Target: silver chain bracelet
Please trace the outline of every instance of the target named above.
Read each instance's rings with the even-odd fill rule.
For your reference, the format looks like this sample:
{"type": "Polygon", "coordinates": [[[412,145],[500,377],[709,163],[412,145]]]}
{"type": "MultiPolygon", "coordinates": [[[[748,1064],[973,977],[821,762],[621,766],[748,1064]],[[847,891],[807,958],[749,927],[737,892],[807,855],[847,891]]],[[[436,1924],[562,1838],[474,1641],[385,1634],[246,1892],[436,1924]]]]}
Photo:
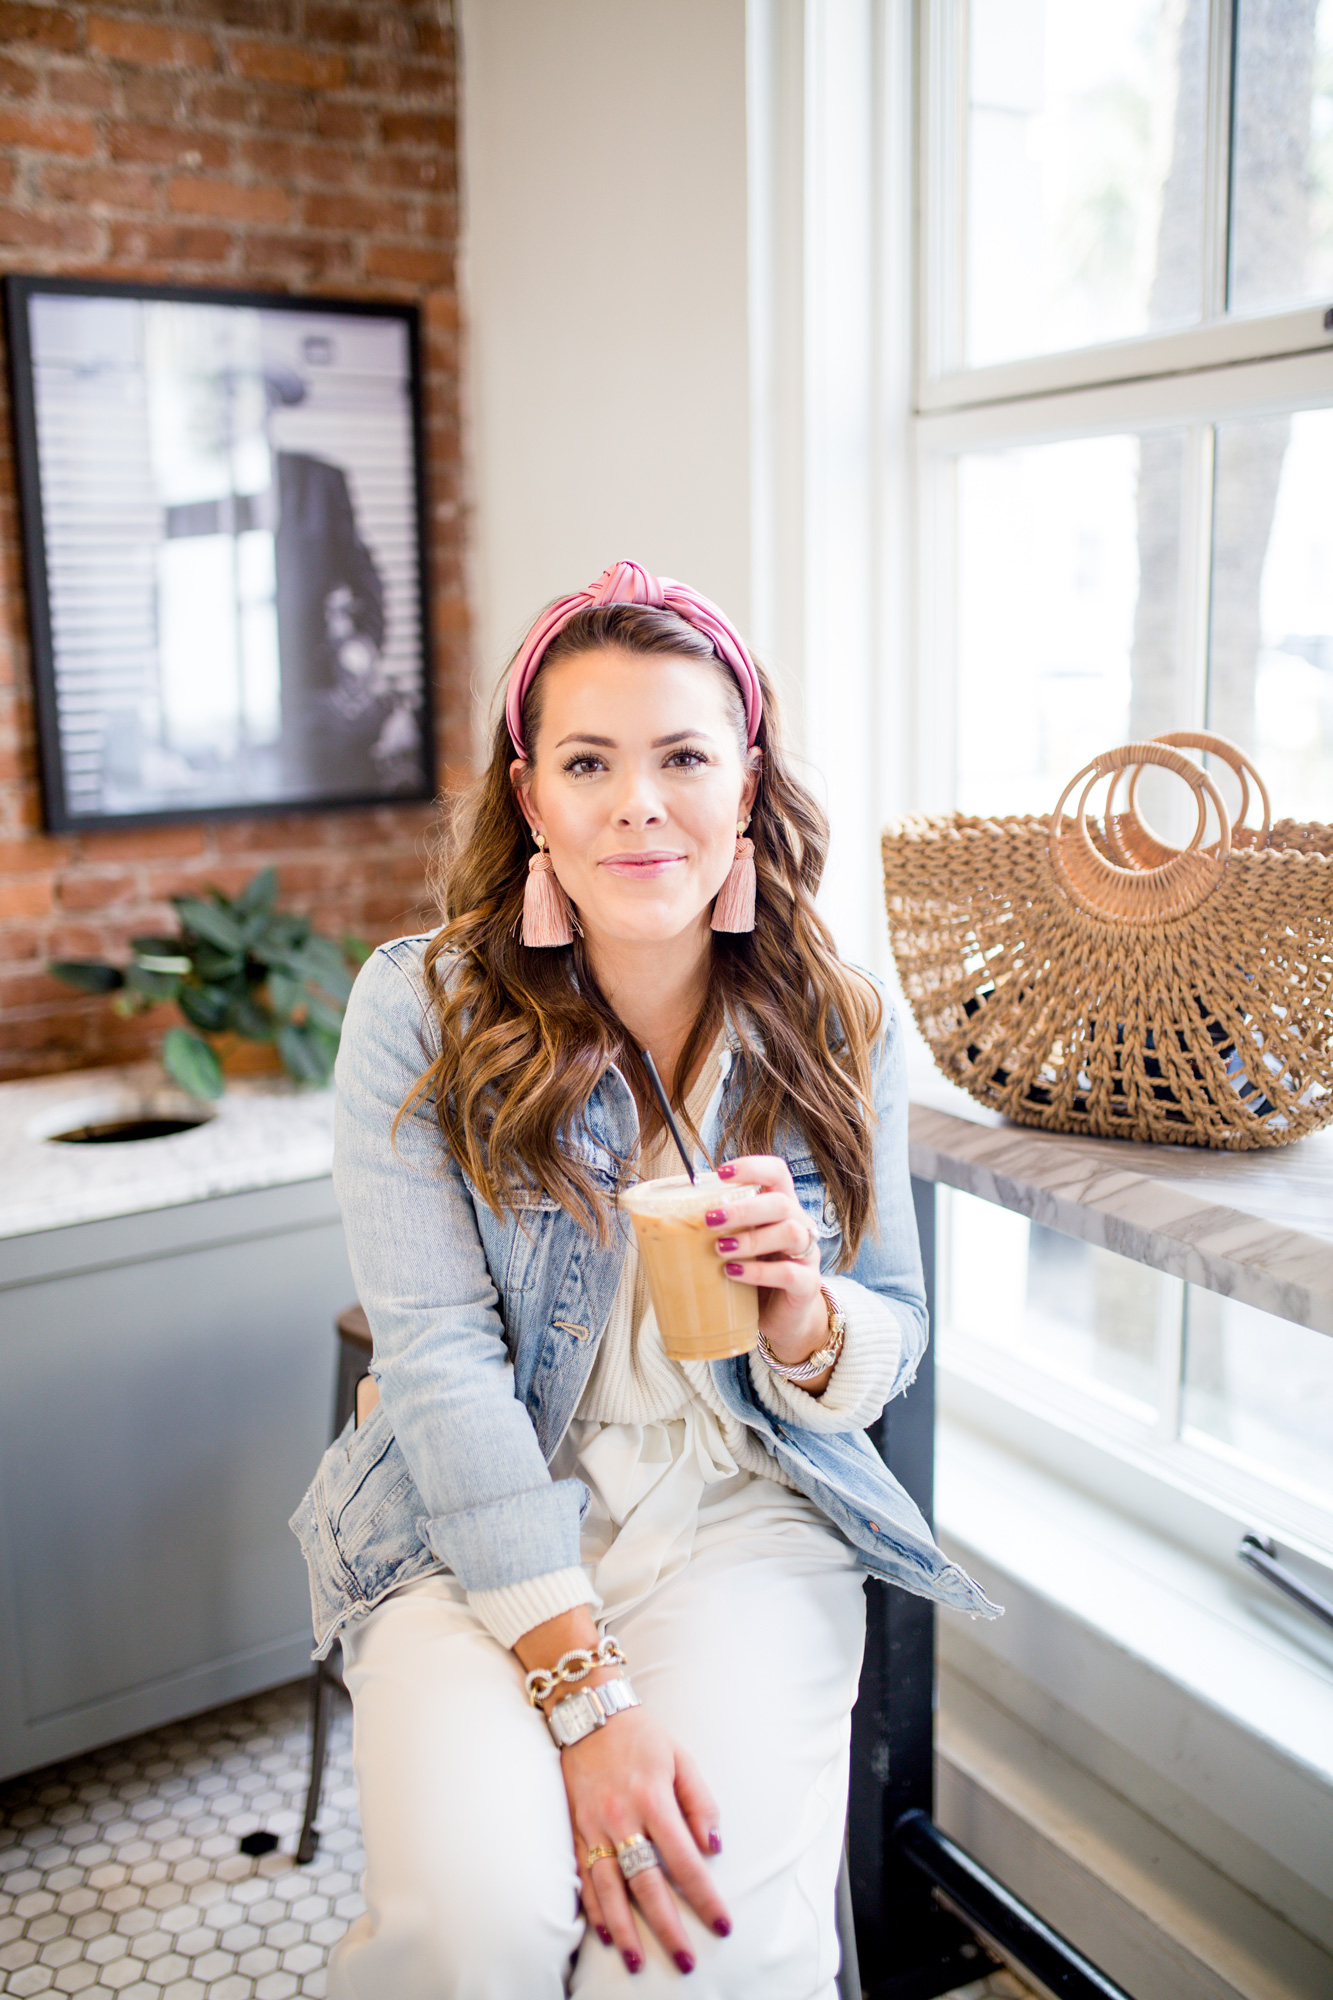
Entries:
{"type": "Polygon", "coordinates": [[[573,1685],[585,1679],[596,1668],[613,1665],[627,1667],[628,1660],[614,1638],[607,1635],[595,1649],[572,1649],[561,1656],[553,1669],[536,1668],[526,1675],[524,1684],[531,1705],[538,1707],[562,1684],[573,1685]]]}

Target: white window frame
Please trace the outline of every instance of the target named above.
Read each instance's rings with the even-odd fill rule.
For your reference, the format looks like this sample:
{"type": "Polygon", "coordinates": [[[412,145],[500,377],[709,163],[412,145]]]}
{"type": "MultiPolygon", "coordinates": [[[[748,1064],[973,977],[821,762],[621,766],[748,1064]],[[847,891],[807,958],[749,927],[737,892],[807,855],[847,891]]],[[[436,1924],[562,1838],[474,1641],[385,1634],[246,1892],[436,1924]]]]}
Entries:
{"type": "MultiPolygon", "coordinates": [[[[966,260],[964,208],[968,0],[927,0],[916,7],[918,233],[916,359],[912,453],[915,531],[911,808],[944,812],[955,806],[957,653],[955,548],[958,460],[965,453],[1132,432],[1183,429],[1187,442],[1180,564],[1181,683],[1189,727],[1205,726],[1215,423],[1333,406],[1333,332],[1322,304],[1267,314],[1237,314],[1226,311],[1232,0],[1212,0],[1210,18],[1203,317],[1180,330],[970,369],[962,365],[966,260]]],[[[1178,1435],[1182,1319],[1163,1329],[1157,1424],[1152,1426],[977,1341],[952,1337],[952,1363],[942,1370],[942,1406],[1067,1473],[1073,1456],[1133,1512],[1147,1513],[1219,1556],[1239,1525],[1276,1536],[1318,1561],[1333,1560],[1333,1515],[1178,1435]]],[[[948,1314],[948,1226],[940,1232],[941,1312],[948,1314]]]]}

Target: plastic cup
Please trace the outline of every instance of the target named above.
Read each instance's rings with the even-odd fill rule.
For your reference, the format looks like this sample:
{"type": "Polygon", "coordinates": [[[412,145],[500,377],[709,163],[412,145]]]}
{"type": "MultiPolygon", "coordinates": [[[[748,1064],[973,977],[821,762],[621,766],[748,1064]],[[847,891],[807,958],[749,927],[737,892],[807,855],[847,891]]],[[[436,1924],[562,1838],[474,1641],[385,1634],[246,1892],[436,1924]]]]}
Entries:
{"type": "Polygon", "coordinates": [[[725,1208],[729,1218],[758,1191],[752,1184],[725,1181],[708,1172],[699,1174],[692,1184],[685,1174],[641,1182],[621,1196],[621,1205],[630,1214],[659,1330],[668,1356],[677,1360],[714,1360],[746,1353],[756,1347],[758,1331],[758,1288],[729,1279],[715,1245],[715,1232],[704,1220],[707,1211],[725,1208]]]}

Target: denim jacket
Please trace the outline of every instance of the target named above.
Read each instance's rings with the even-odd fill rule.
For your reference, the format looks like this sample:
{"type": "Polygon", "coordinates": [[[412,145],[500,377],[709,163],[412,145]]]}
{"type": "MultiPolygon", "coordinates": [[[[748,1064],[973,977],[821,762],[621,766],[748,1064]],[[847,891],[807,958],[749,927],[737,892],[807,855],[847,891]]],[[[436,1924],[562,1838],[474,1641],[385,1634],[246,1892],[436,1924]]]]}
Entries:
{"type": "MultiPolygon", "coordinates": [[[[425,935],[379,947],[360,972],[346,1014],[336,1072],[335,1179],[354,1277],[373,1332],[379,1403],[359,1429],[351,1424],[325,1454],[291,1524],[308,1560],[318,1655],[343,1627],[412,1579],[448,1569],[471,1591],[489,1590],[576,1565],[587,1490],[577,1479],[553,1480],[548,1469],[585,1388],[619,1282],[629,1237],[628,1219],[615,1209],[611,1245],[603,1247],[548,1195],[520,1189],[517,1211],[494,1216],[444,1145],[429,1097],[392,1126],[401,1103],[440,1048],[422,973],[425,935]]],[[[866,1570],[918,1594],[978,1615],[995,1615],[982,1590],[939,1550],[920,1512],[887,1469],[863,1430],[818,1431],[774,1415],[757,1396],[745,1356],[710,1364],[720,1399],[771,1451],[785,1475],[859,1551],[866,1570]]],[[[889,1007],[875,1057],[877,1234],[866,1234],[851,1270],[833,1281],[852,1307],[862,1287],[890,1306],[903,1334],[891,1395],[910,1385],[926,1343],[924,1292],[908,1175],[905,1075],[899,1033],[889,1007]]],[[[639,1140],[636,1106],[624,1077],[613,1065],[597,1083],[580,1128],[565,1138],[610,1197],[639,1140]]],[[[800,1133],[791,1128],[780,1145],[828,1272],[841,1248],[836,1215],[800,1133]]],[[[700,1130],[713,1153],[740,1070],[730,1035],[721,1078],[700,1130]]]]}

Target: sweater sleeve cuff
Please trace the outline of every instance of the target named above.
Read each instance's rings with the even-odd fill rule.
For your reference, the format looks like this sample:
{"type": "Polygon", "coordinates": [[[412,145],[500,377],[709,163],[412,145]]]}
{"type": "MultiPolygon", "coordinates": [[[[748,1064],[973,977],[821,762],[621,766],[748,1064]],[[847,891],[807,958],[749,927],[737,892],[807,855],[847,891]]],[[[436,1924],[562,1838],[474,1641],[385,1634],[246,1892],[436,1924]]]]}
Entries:
{"type": "Polygon", "coordinates": [[[889,1398],[901,1358],[902,1330],[892,1309],[876,1292],[839,1276],[831,1284],[846,1317],[845,1342],[822,1395],[815,1397],[772,1372],[755,1350],[750,1357],[751,1378],[758,1398],[773,1416],[817,1432],[834,1433],[865,1429],[877,1419],[889,1398]]]}
{"type": "Polygon", "coordinates": [[[597,1606],[599,1599],[583,1568],[577,1566],[550,1572],[509,1585],[468,1592],[468,1605],[490,1634],[505,1647],[510,1649],[525,1632],[583,1604],[597,1606]]]}

